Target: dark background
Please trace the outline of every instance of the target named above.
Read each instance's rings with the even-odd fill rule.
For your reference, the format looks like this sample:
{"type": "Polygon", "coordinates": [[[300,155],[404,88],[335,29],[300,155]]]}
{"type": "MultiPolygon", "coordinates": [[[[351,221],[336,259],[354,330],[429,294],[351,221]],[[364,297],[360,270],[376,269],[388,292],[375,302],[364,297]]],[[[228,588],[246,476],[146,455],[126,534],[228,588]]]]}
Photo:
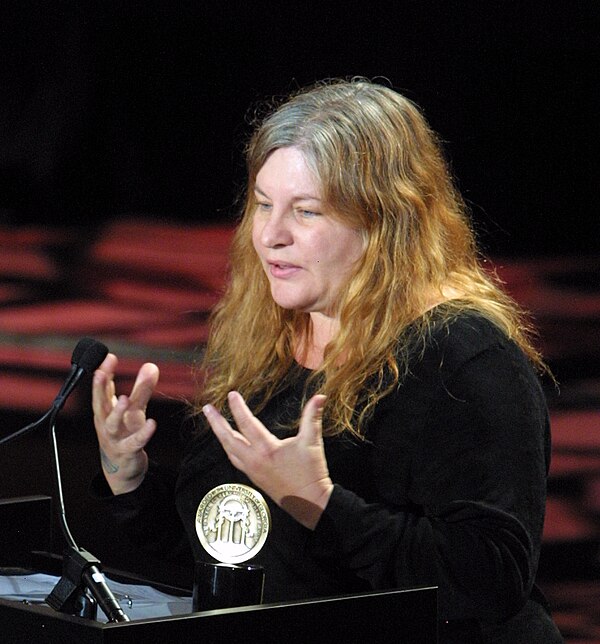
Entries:
{"type": "MultiPolygon", "coordinates": [[[[358,75],[381,78],[419,104],[442,138],[460,187],[470,206],[484,252],[493,257],[507,257],[507,278],[524,304],[537,313],[550,362],[562,384],[558,405],[599,409],[598,302],[598,234],[599,136],[600,2],[401,0],[394,2],[226,2],[0,0],[0,230],[68,228],[66,246],[48,252],[61,269],[55,282],[9,274],[2,283],[24,287],[26,296],[1,304],[0,312],[22,312],[36,298],[43,302],[98,301],[98,282],[114,276],[104,264],[88,264],[86,251],[71,258],[74,247],[87,246],[106,224],[130,217],[186,224],[232,222],[244,175],[241,152],[249,130],[248,120],[258,102],[323,78],[358,75]],[[512,260],[525,268],[511,272],[512,260]]],[[[76,540],[108,565],[186,586],[192,572],[134,551],[111,522],[104,507],[87,494],[87,483],[99,466],[86,383],[81,384],[79,403],[61,417],[60,442],[67,510],[76,540]]],[[[46,433],[34,433],[1,449],[0,496],[54,493],[46,433]]],[[[546,555],[547,569],[576,569],[599,576],[600,477],[594,469],[594,524],[575,545],[586,549],[546,555]]],[[[177,463],[181,405],[155,401],[149,411],[161,425],[149,448],[151,455],[165,464],[177,463]]],[[[9,346],[73,347],[78,336],[65,325],[40,336],[0,328],[0,339],[9,346]]],[[[49,375],[49,366],[4,364],[1,371],[56,378],[49,381],[48,405],[69,367],[67,350],[49,375]]],[[[116,277],[185,288],[175,273],[159,276],[143,267],[138,273],[116,266],[116,277]]],[[[591,517],[586,483],[575,482],[568,496],[561,477],[556,485],[567,510],[580,507],[572,499],[584,496],[579,517],[591,517]]],[[[1,433],[8,434],[40,415],[35,409],[2,409],[1,433]]],[[[122,354],[131,341],[117,328],[108,346],[122,354]]],[[[579,529],[573,513],[559,523],[579,529]]],[[[150,348],[141,343],[136,349],[147,359],[150,348]]],[[[56,552],[62,537],[54,525],[56,552]]],[[[597,445],[588,450],[597,459],[597,445]]]]}
{"type": "Polygon", "coordinates": [[[247,116],[255,102],[326,77],[360,75],[384,78],[419,104],[443,139],[461,188],[470,205],[484,250],[490,254],[510,255],[589,252],[597,249],[598,122],[599,16],[598,2],[487,1],[305,2],[128,2],[109,0],[98,2],[7,0],[0,7],[0,223],[93,224],[131,212],[191,223],[230,220],[243,175],[240,151],[248,131],[247,116]]]}

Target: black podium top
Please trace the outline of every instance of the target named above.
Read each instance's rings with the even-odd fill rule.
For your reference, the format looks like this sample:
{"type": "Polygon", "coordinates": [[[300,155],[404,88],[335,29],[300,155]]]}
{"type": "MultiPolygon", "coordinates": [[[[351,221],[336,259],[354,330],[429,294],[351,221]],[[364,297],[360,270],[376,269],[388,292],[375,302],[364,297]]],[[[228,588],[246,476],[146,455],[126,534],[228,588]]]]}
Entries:
{"type": "Polygon", "coordinates": [[[80,644],[145,644],[149,641],[201,641],[205,644],[217,644],[234,641],[247,642],[299,644],[320,640],[334,632],[335,640],[347,644],[362,642],[379,643],[400,642],[404,644],[435,644],[437,640],[437,596],[435,587],[367,593],[307,601],[234,608],[193,613],[185,615],[107,624],[59,613],[46,606],[31,605],[0,599],[0,630],[4,644],[58,643],[73,642],[80,644]]]}

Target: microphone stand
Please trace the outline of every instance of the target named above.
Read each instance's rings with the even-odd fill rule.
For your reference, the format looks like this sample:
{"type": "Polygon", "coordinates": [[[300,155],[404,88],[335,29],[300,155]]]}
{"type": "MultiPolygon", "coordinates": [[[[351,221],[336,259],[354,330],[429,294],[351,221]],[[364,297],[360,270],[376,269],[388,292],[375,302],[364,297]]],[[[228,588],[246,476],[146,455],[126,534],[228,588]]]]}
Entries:
{"type": "Polygon", "coordinates": [[[128,622],[129,618],[125,614],[107,584],[100,568],[100,561],[87,551],[77,545],[67,524],[60,471],[60,465],[55,426],[56,417],[66,397],[65,395],[60,402],[54,406],[50,419],[50,431],[53,454],[52,462],[59,509],[60,526],[68,546],[63,553],[63,569],[61,578],[45,600],[53,608],[58,611],[91,619],[96,619],[98,604],[111,622],[128,622]]]}
{"type": "Polygon", "coordinates": [[[56,437],[56,417],[70,395],[84,374],[93,372],[106,357],[108,350],[103,344],[91,338],[84,338],[79,341],[72,354],[71,369],[52,405],[40,418],[23,428],[0,440],[0,446],[40,427],[48,418],[53,452],[52,464],[59,509],[60,526],[67,543],[63,559],[63,573],[59,581],[45,600],[55,610],[96,620],[98,604],[111,622],[128,622],[129,618],[124,613],[107,584],[100,569],[100,562],[91,554],[77,545],[72,535],[67,522],[62,487],[58,449],[56,437]]]}
{"type": "Polygon", "coordinates": [[[77,384],[82,373],[78,364],[79,360],[85,356],[86,351],[98,343],[90,338],[83,338],[77,345],[73,353],[71,370],[51,406],[41,417],[15,432],[0,439],[0,445],[10,442],[38,428],[50,417],[54,417],[63,406],[67,397],[77,384]]]}

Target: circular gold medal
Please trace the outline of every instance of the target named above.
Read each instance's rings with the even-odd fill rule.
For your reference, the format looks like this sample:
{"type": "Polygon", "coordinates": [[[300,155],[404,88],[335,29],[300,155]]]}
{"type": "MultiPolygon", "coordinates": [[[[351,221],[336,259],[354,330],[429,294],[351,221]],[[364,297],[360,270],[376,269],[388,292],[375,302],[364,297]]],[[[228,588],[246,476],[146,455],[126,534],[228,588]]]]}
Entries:
{"type": "Polygon", "coordinates": [[[199,504],[196,515],[196,531],[201,544],[208,554],[218,561],[232,564],[244,562],[256,555],[264,545],[270,529],[270,515],[268,507],[262,495],[247,485],[228,483],[214,488],[207,493],[199,504]]]}

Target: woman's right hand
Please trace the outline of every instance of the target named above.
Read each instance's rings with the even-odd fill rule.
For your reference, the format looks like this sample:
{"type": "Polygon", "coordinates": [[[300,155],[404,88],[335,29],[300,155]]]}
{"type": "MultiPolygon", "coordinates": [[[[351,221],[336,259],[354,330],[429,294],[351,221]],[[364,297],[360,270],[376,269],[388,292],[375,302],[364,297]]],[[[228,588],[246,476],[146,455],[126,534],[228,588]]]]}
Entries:
{"type": "Polygon", "coordinates": [[[146,407],[158,383],[159,373],[158,367],[151,363],[146,363],[140,368],[130,395],[116,396],[114,376],[118,361],[114,354],[109,353],[94,375],[92,387],[92,406],[94,414],[94,423],[99,443],[103,473],[114,495],[130,492],[137,488],[144,479],[148,466],[148,457],[144,448],[156,430],[156,421],[146,418],[146,407]]]}

